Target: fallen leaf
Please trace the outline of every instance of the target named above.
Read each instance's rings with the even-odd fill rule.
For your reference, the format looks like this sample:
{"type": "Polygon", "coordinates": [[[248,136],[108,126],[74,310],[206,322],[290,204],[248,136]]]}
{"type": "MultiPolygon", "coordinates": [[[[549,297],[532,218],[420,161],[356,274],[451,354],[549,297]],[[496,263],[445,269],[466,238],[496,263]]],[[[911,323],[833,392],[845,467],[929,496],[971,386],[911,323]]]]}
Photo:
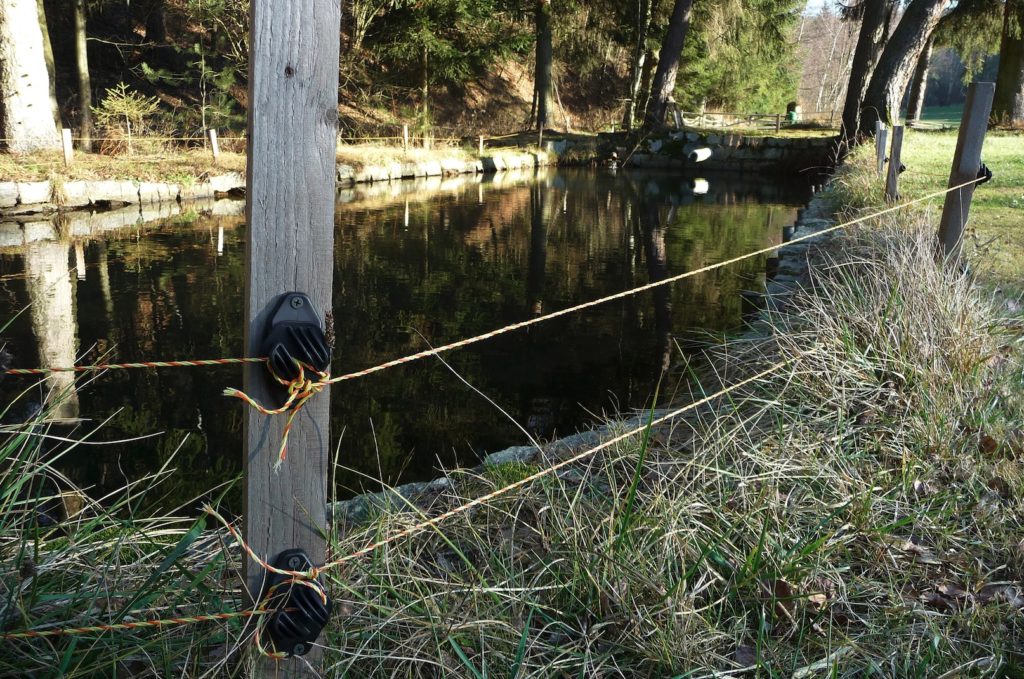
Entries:
{"type": "Polygon", "coordinates": [[[1000,477],[992,477],[988,483],[988,488],[996,492],[1002,499],[1010,499],[1012,496],[1012,491],[1008,482],[1004,479],[1000,477]]]}
{"type": "Polygon", "coordinates": [[[1005,603],[1018,610],[1024,609],[1024,588],[1015,583],[991,583],[982,587],[978,592],[976,597],[978,602],[982,604],[995,603],[1005,603]]]}
{"type": "Polygon", "coordinates": [[[808,601],[811,607],[814,612],[819,612],[825,608],[828,602],[826,595],[822,593],[808,595],[808,601]]]}
{"type": "Polygon", "coordinates": [[[928,565],[941,565],[941,562],[928,548],[908,540],[902,544],[902,550],[907,553],[914,555],[916,561],[928,565]]]}
{"type": "Polygon", "coordinates": [[[943,583],[936,589],[943,595],[952,599],[968,599],[970,596],[969,592],[957,585],[952,583],[943,583]]]}
{"type": "Polygon", "coordinates": [[[937,592],[927,592],[919,596],[922,603],[928,607],[941,612],[954,612],[958,609],[953,600],[937,592]]]}
{"type": "Polygon", "coordinates": [[[782,579],[778,579],[770,581],[762,581],[762,586],[769,597],[774,603],[774,612],[777,617],[786,619],[792,621],[796,608],[796,594],[794,588],[789,583],[782,579]]]}
{"type": "Polygon", "coordinates": [[[999,447],[998,441],[993,437],[987,434],[983,434],[979,439],[979,449],[982,453],[989,454],[995,453],[999,447]]]}

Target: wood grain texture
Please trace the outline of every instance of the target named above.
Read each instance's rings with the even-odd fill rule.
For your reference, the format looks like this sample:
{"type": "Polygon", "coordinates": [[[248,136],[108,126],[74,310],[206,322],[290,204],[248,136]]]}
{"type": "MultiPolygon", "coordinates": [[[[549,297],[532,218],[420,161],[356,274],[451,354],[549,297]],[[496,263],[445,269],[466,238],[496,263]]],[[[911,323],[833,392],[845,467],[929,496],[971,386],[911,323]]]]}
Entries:
{"type": "Polygon", "coordinates": [[[904,126],[898,125],[892,127],[892,138],[885,191],[885,197],[887,202],[892,203],[899,199],[898,185],[900,173],[902,145],[904,134],[904,126]]]}
{"type": "Polygon", "coordinates": [[[886,149],[888,136],[888,132],[885,124],[880,121],[876,121],[875,142],[876,140],[876,157],[877,173],[878,177],[882,177],[884,173],[886,149]]]}
{"type": "MultiPolygon", "coordinates": [[[[976,82],[969,86],[948,185],[948,189],[976,178],[981,165],[981,155],[994,95],[994,83],[976,82]]],[[[939,239],[943,256],[954,261],[959,258],[963,235],[976,185],[972,184],[946,194],[939,230],[939,239]]]]}
{"type": "MultiPolygon", "coordinates": [[[[277,297],[289,291],[307,292],[322,317],[332,304],[335,151],[337,120],[340,0],[252,0],[250,10],[251,44],[248,133],[246,272],[247,276],[245,345],[249,356],[260,355],[266,320],[277,297]]],[[[329,395],[327,390],[307,402],[291,431],[287,461],[277,472],[273,470],[286,416],[266,417],[249,408],[245,418],[245,537],[257,553],[272,559],[284,549],[303,548],[315,564],[324,562],[329,448],[329,395]]],[[[244,390],[262,402],[279,404],[282,397],[280,388],[270,380],[265,366],[256,364],[245,371],[244,390]]],[[[254,676],[300,676],[309,671],[304,661],[261,662],[254,676]]],[[[246,580],[251,592],[258,596],[266,574],[253,563],[247,561],[246,580]]],[[[315,651],[306,657],[315,669],[319,661],[315,651]]]]}

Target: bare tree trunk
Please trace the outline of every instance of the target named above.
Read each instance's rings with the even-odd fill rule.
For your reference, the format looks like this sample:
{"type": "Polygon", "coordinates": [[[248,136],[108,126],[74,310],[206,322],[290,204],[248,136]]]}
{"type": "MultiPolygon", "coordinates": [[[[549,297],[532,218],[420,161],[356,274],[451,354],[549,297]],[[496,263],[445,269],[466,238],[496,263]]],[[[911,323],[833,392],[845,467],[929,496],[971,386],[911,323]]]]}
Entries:
{"type": "Polygon", "coordinates": [[[673,98],[680,59],[689,25],[693,0],[675,0],[673,11],[660,53],[658,66],[653,82],[650,101],[645,121],[645,126],[649,131],[663,126],[668,104],[673,98]]]}
{"type": "Polygon", "coordinates": [[[56,95],[56,75],[54,58],[52,48],[44,6],[43,0],[37,0],[37,7],[39,19],[39,24],[42,35],[44,57],[49,78],[49,93],[52,111],[55,123],[57,127],[61,127],[61,120],[59,106],[56,95]]]}
{"type": "Polygon", "coordinates": [[[893,123],[899,116],[901,102],[918,59],[923,51],[944,11],[950,6],[950,0],[912,0],[896,29],[888,41],[866,91],[860,123],[860,133],[872,135],[877,121],[893,123]]]}
{"type": "Polygon", "coordinates": [[[918,60],[911,85],[908,108],[906,118],[907,122],[918,122],[923,111],[930,61],[933,52],[934,35],[928,41],[918,60]]]}
{"type": "Polygon", "coordinates": [[[1000,52],[1000,57],[993,108],[993,116],[998,123],[1024,123],[1024,0],[1007,0],[1005,10],[1000,52]]]}
{"type": "Polygon", "coordinates": [[[552,48],[551,0],[537,0],[536,11],[536,62],[535,85],[537,104],[536,129],[541,130],[548,126],[551,107],[553,47],[552,48]]]}
{"type": "Polygon", "coordinates": [[[639,0],[637,18],[637,40],[631,65],[629,90],[628,97],[622,123],[624,129],[631,130],[635,120],[641,88],[647,50],[646,43],[651,21],[652,9],[651,0],[639,0]]]}
{"type": "Polygon", "coordinates": [[[85,0],[74,0],[74,13],[76,60],[78,83],[80,130],[81,146],[86,150],[92,150],[92,131],[93,127],[92,114],[92,103],[91,84],[89,72],[87,51],[86,30],[85,0]]]}
{"type": "Polygon", "coordinates": [[[151,43],[162,44],[166,42],[167,38],[166,13],[165,0],[156,0],[146,18],[146,27],[145,32],[146,40],[151,43]]]}
{"type": "Polygon", "coordinates": [[[657,64],[657,55],[652,49],[648,48],[645,58],[641,81],[638,105],[636,115],[640,117],[646,117],[651,91],[652,80],[657,64]]]}
{"type": "Polygon", "coordinates": [[[61,141],[51,110],[48,79],[37,5],[34,0],[4,0],[0,5],[0,137],[4,138],[7,150],[16,153],[26,153],[46,149],[61,149],[61,141]]]}
{"type": "Polygon", "coordinates": [[[864,0],[863,17],[850,71],[850,77],[843,109],[842,122],[842,130],[846,143],[852,146],[856,141],[856,132],[859,128],[861,108],[865,92],[888,36],[890,20],[896,4],[893,0],[864,0]]]}

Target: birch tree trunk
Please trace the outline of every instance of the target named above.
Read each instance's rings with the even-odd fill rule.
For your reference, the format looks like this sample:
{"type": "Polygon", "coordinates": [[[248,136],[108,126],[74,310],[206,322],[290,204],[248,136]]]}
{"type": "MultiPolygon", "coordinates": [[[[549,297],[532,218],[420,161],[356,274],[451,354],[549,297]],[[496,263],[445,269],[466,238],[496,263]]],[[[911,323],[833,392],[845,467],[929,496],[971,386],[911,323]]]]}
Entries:
{"type": "Polygon", "coordinates": [[[1024,0],[1008,0],[1005,7],[1004,22],[1001,42],[1000,59],[993,105],[993,116],[998,123],[1024,123],[1024,0]]]}
{"type": "Polygon", "coordinates": [[[4,0],[0,5],[0,135],[7,150],[16,153],[26,153],[38,150],[61,148],[60,137],[52,115],[49,94],[49,78],[46,67],[37,3],[33,0],[4,0]]]}
{"type": "Polygon", "coordinates": [[[644,126],[649,130],[657,129],[663,125],[667,108],[673,97],[681,54],[689,26],[693,0],[675,0],[669,26],[661,48],[658,65],[652,86],[651,95],[644,126]]]}
{"type": "Polygon", "coordinates": [[[906,117],[907,122],[918,122],[923,111],[930,63],[933,51],[934,39],[930,37],[918,60],[910,90],[908,109],[906,117]]]}
{"type": "Polygon", "coordinates": [[[895,31],[889,39],[872,76],[865,94],[859,126],[860,134],[872,134],[877,121],[892,123],[899,117],[901,102],[916,64],[943,13],[951,5],[950,0],[912,0],[895,31]]]}

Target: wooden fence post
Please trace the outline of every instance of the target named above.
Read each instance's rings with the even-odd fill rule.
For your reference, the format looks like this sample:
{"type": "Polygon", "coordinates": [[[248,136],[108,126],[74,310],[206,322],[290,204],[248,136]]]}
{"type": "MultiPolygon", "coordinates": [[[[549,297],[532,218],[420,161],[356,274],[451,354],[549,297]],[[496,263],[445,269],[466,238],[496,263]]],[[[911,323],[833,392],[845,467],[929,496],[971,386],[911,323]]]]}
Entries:
{"type": "Polygon", "coordinates": [[[62,144],[65,167],[70,167],[73,162],[73,142],[71,129],[63,128],[62,131],[62,144]]]}
{"type": "MultiPolygon", "coordinates": [[[[983,82],[974,82],[969,87],[947,188],[953,188],[977,178],[981,162],[981,154],[994,95],[995,83],[983,82]]],[[[943,256],[948,260],[959,260],[964,228],[968,218],[971,203],[976,184],[972,184],[946,194],[938,235],[943,256]]]]}
{"type": "Polygon", "coordinates": [[[902,142],[904,134],[904,126],[897,125],[892,127],[892,138],[888,169],[885,190],[885,197],[887,202],[896,202],[899,198],[898,187],[901,163],[901,156],[902,142]]]}
{"type": "Polygon", "coordinates": [[[781,114],[776,113],[775,116],[775,129],[776,133],[781,132],[781,125],[782,119],[781,114]]]}
{"type": "Polygon", "coordinates": [[[403,151],[407,152],[409,147],[409,128],[407,124],[403,126],[403,137],[402,135],[403,143],[403,151]]]}
{"type": "Polygon", "coordinates": [[[207,130],[207,135],[210,145],[214,165],[219,165],[219,144],[216,129],[211,128],[207,130]]]}
{"type": "Polygon", "coordinates": [[[887,129],[885,123],[880,121],[876,121],[875,139],[876,143],[877,173],[879,178],[883,176],[885,161],[885,155],[887,143],[887,129]]]}
{"type": "MultiPolygon", "coordinates": [[[[262,355],[267,321],[275,303],[288,291],[306,292],[320,316],[331,311],[333,262],[335,149],[337,124],[340,3],[335,0],[303,0],[286,4],[273,0],[250,1],[250,57],[246,220],[249,226],[246,240],[245,346],[248,357],[262,355]]],[[[326,504],[329,473],[329,393],[325,390],[308,401],[295,419],[288,442],[288,459],[274,471],[287,416],[265,416],[244,405],[245,538],[256,554],[273,561],[285,549],[302,548],[315,565],[325,561],[326,504]]],[[[303,658],[274,661],[260,658],[251,677],[316,675],[323,658],[316,646],[303,658]]],[[[281,404],[283,391],[271,379],[265,364],[252,364],[244,370],[243,390],[260,403],[281,404]]],[[[251,596],[258,598],[268,573],[250,559],[244,559],[246,582],[251,596]]]]}
{"type": "Polygon", "coordinates": [[[484,136],[479,136],[479,146],[478,155],[483,157],[485,150],[485,140],[484,136]]]}

